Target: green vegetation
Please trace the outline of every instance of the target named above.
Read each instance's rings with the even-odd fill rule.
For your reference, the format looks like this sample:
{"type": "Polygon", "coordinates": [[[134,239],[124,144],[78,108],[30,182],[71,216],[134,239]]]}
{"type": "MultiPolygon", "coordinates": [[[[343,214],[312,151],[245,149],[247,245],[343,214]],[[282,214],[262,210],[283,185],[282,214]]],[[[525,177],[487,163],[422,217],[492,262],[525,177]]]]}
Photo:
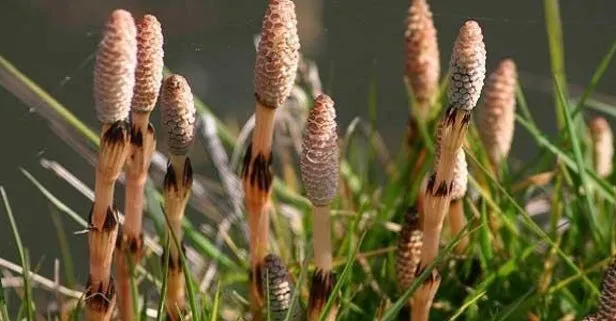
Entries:
{"type": "MultiPolygon", "coordinates": [[[[391,160],[381,156],[393,154],[382,145],[377,129],[360,119],[338,130],[341,138],[340,185],[337,197],[332,204],[333,267],[338,279],[332,296],[325,306],[322,320],[338,301],[338,320],[394,320],[408,315],[406,308],[408,300],[437,267],[442,279],[431,312],[432,320],[579,320],[596,309],[600,292],[600,277],[616,249],[616,195],[614,175],[600,177],[592,167],[593,147],[585,115],[586,108],[593,108],[610,116],[616,115],[616,107],[592,101],[592,94],[616,52],[616,41],[599,65],[581,98],[571,97],[567,92],[561,25],[557,0],[545,0],[545,14],[554,83],[554,109],[562,134],[553,139],[541,132],[532,116],[533,101],[526,101],[521,82],[517,95],[516,131],[526,131],[534,140],[540,151],[532,163],[500,168],[495,175],[478,135],[476,125],[472,122],[466,136],[465,149],[469,166],[469,191],[464,199],[464,210],[469,224],[457,235],[444,237],[437,259],[425,268],[406,291],[398,292],[395,276],[395,247],[399,228],[408,207],[415,205],[424,178],[431,169],[433,157],[433,136],[437,120],[418,125],[421,134],[411,146],[404,144],[391,160]],[[544,195],[549,206],[548,223],[539,226],[526,205],[544,195]],[[469,251],[463,256],[452,254],[456,243],[464,234],[470,237],[469,251]]],[[[181,256],[188,292],[189,312],[200,320],[241,320],[249,310],[249,272],[248,244],[244,234],[246,216],[231,220],[234,214],[212,215],[221,211],[206,203],[190,202],[187,212],[200,212],[213,221],[215,230],[230,218],[230,228],[219,235],[203,233],[198,224],[185,217],[183,226],[187,252],[181,256]]],[[[306,306],[313,266],[311,250],[312,225],[311,205],[297,185],[300,169],[283,154],[296,152],[291,148],[273,149],[277,175],[273,185],[274,213],[271,217],[270,250],[285,260],[297,288],[291,297],[306,306]]],[[[70,284],[63,287],[36,273],[31,267],[26,244],[21,243],[18,212],[28,209],[11,208],[4,188],[0,187],[3,207],[12,228],[18,248],[21,270],[0,259],[0,270],[11,271],[0,278],[0,320],[56,319],[43,309],[52,295],[41,296],[36,293],[53,293],[69,320],[81,320],[85,280],[69,275],[70,284]],[[22,281],[6,276],[19,275],[22,281]]],[[[165,217],[162,212],[162,181],[155,181],[152,174],[145,190],[147,218],[154,223],[154,229],[146,230],[144,257],[133,281],[140,290],[138,313],[142,319],[164,319],[164,293],[167,286],[168,252],[161,248],[180,245],[175,235],[165,236],[165,217]]],[[[93,152],[99,144],[94,124],[86,124],[71,113],[72,106],[64,106],[0,55],[0,83],[14,94],[36,96],[42,117],[65,129],[93,152]]],[[[87,215],[70,208],[45,187],[51,182],[33,176],[23,168],[24,182],[30,183],[52,206],[48,216],[41,215],[41,224],[55,223],[58,212],[75,221],[67,230],[86,229],[87,215]]],[[[198,116],[202,121],[210,116],[215,123],[216,135],[201,137],[205,144],[195,144],[194,149],[217,144],[230,156],[234,150],[244,151],[248,142],[215,117],[206,105],[195,97],[198,116]]],[[[221,203],[233,203],[236,192],[222,181],[239,179],[216,166],[221,203]]],[[[86,262],[74,262],[63,236],[59,235],[63,266],[70,271],[86,262]]],[[[300,102],[294,108],[303,112],[300,116],[287,113],[301,127],[310,104],[300,102]]],[[[81,193],[79,179],[65,174],[57,177],[81,193]]],[[[370,98],[371,119],[378,114],[376,99],[370,98]]],[[[296,86],[310,97],[310,86],[298,80],[296,86]]],[[[280,126],[273,136],[292,137],[280,126]]],[[[446,95],[441,94],[440,106],[446,106],[446,95]]],[[[239,176],[241,162],[231,171],[239,176]]],[[[204,178],[195,176],[195,183],[205,184],[204,178]]]]}

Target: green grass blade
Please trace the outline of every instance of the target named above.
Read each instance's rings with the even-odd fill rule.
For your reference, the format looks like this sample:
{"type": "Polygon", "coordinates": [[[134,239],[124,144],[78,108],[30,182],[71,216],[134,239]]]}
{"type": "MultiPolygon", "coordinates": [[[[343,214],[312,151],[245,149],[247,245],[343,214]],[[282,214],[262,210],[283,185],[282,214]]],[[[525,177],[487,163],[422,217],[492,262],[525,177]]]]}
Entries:
{"type": "MultiPolygon", "coordinates": [[[[565,68],[564,44],[559,4],[559,0],[544,0],[544,9],[546,28],[549,47],[551,70],[557,82],[561,84],[567,84],[565,68]]],[[[563,129],[565,120],[562,111],[562,103],[558,97],[554,97],[554,101],[556,109],[557,123],[559,129],[563,129]]],[[[568,95],[565,91],[565,96],[569,96],[568,95]]],[[[555,86],[554,88],[555,92],[557,89],[555,86]]]]}
{"type": "Polygon", "coordinates": [[[50,209],[52,222],[53,222],[57,237],[60,248],[64,274],[66,278],[66,283],[69,288],[74,288],[76,284],[73,260],[70,249],[69,243],[65,229],[60,218],[60,214],[58,213],[57,208],[54,207],[50,209]]]}
{"type": "Polygon", "coordinates": [[[180,256],[180,260],[182,264],[183,271],[186,285],[186,290],[188,294],[190,309],[191,307],[192,319],[196,320],[200,320],[200,310],[197,305],[196,295],[196,291],[194,283],[192,279],[191,272],[184,254],[181,247],[181,242],[171,227],[169,220],[167,215],[164,215],[168,229],[169,234],[173,240],[173,244],[178,250],[180,256]]]}
{"type": "Polygon", "coordinates": [[[585,106],[592,109],[606,114],[612,117],[616,118],[616,106],[614,106],[608,103],[598,100],[592,98],[588,98],[586,101],[585,106]]]}
{"type": "Polygon", "coordinates": [[[10,224],[14,237],[21,262],[21,264],[24,269],[22,275],[24,284],[23,285],[24,293],[25,311],[27,320],[34,321],[34,317],[33,306],[34,302],[32,294],[32,289],[30,286],[29,265],[27,261],[26,252],[24,248],[18,228],[4,187],[0,185],[0,192],[10,224]]]}
{"type": "Polygon", "coordinates": [[[511,316],[531,295],[533,293],[537,290],[535,286],[532,286],[529,290],[516,300],[504,309],[504,310],[501,315],[497,320],[505,320],[511,316]]]}
{"type": "MultiPolygon", "coordinates": [[[[43,101],[62,119],[68,123],[90,141],[98,146],[99,142],[99,136],[89,128],[82,122],[71,112],[29,78],[18,70],[18,69],[2,56],[0,54],[0,75],[6,73],[23,84],[29,90],[43,101]]],[[[4,86],[8,89],[8,84],[0,82],[4,86]]]]}
{"type": "Polygon", "coordinates": [[[572,118],[576,118],[575,117],[579,111],[580,112],[585,105],[587,100],[595,90],[596,87],[604,75],[613,58],[616,53],[616,40],[612,44],[610,49],[606,55],[602,59],[600,63],[595,71],[592,76],[591,81],[585,89],[578,101],[575,109],[572,114],[572,118]]]}
{"type": "Polygon", "coordinates": [[[364,232],[356,244],[354,248],[351,247],[353,246],[350,242],[348,246],[352,248],[352,252],[347,258],[344,268],[337,281],[326,304],[324,308],[321,313],[319,320],[325,321],[334,303],[341,288],[346,281],[350,274],[351,268],[360,249],[367,232],[364,232]]]}
{"type": "Polygon", "coordinates": [[[78,214],[66,205],[56,197],[40,183],[37,179],[32,176],[29,172],[22,168],[19,168],[26,177],[54,206],[66,214],[72,219],[80,225],[85,228],[88,226],[87,221],[78,214]]]}
{"type": "Polygon", "coordinates": [[[143,297],[141,309],[138,320],[143,321],[147,321],[147,295],[144,295],[143,297]]]}
{"type": "Polygon", "coordinates": [[[519,83],[518,83],[516,94],[518,106],[520,107],[521,111],[526,119],[527,120],[534,126],[536,127],[536,124],[528,106],[526,98],[523,90],[519,83]]]}
{"type": "MultiPolygon", "coordinates": [[[[135,263],[132,258],[128,251],[124,252],[126,253],[121,253],[121,255],[125,255],[125,259],[128,263],[129,283],[131,292],[131,296],[133,311],[133,317],[139,317],[139,295],[138,286],[135,279],[135,267],[136,269],[135,263]]],[[[141,308],[145,309],[146,305],[141,308]]],[[[144,300],[146,299],[144,295],[144,300]]]]}
{"type": "MultiPolygon", "coordinates": [[[[597,211],[592,198],[591,188],[586,176],[584,161],[584,156],[581,151],[579,139],[575,131],[572,116],[568,107],[560,85],[556,83],[558,97],[561,101],[563,115],[565,116],[565,125],[569,135],[580,179],[585,192],[580,195],[584,201],[589,212],[588,215],[593,226],[599,226],[597,220],[597,211]]],[[[597,244],[604,244],[601,239],[603,238],[598,229],[593,229],[597,244]]]]}
{"type": "MultiPolygon", "coordinates": [[[[556,156],[570,169],[574,172],[579,174],[578,171],[578,167],[575,161],[567,154],[545,137],[537,128],[533,126],[519,115],[516,115],[516,119],[531,135],[540,146],[547,148],[550,152],[556,156]]],[[[586,173],[595,185],[599,188],[598,190],[601,195],[612,204],[616,204],[616,193],[610,185],[602,179],[598,177],[594,171],[588,168],[585,168],[586,173]]]]}
{"type": "Polygon", "coordinates": [[[166,294],[168,283],[169,258],[169,252],[170,241],[167,236],[165,243],[165,250],[163,255],[163,259],[162,282],[160,293],[160,299],[158,303],[157,310],[157,321],[161,321],[164,320],[164,310],[165,304],[166,294]]]}
{"type": "MultiPolygon", "coordinates": [[[[304,261],[301,267],[300,273],[297,280],[291,299],[291,309],[288,310],[286,315],[284,321],[292,321],[293,313],[296,307],[301,310],[302,308],[299,299],[300,292],[304,281],[308,272],[308,267],[309,261],[308,257],[305,257],[304,261]]],[[[300,311],[300,313],[304,313],[304,311],[300,311]]]]}
{"type": "Polygon", "coordinates": [[[192,240],[196,248],[203,253],[210,259],[216,261],[227,268],[232,269],[239,269],[240,267],[224,253],[219,250],[210,240],[203,236],[200,232],[195,230],[192,224],[188,225],[184,223],[184,230],[186,237],[192,240]]]}
{"type": "Polygon", "coordinates": [[[219,281],[217,285],[216,292],[214,298],[213,309],[212,307],[211,321],[216,321],[218,317],[221,303],[220,301],[221,293],[221,282],[219,281]]]}
{"type": "MultiPolygon", "coordinates": [[[[513,206],[518,213],[521,214],[521,222],[532,232],[544,242],[552,247],[554,247],[561,258],[577,273],[581,273],[580,269],[566,253],[544,232],[532,219],[528,214],[515,200],[499,182],[491,174],[488,170],[481,165],[471,153],[467,154],[467,159],[471,159],[475,163],[477,167],[492,183],[497,189],[513,206]]],[[[598,295],[599,291],[596,285],[586,276],[582,276],[583,280],[591,289],[593,293],[598,295]]],[[[470,182],[473,177],[469,177],[470,182]]]]}
{"type": "Polygon", "coordinates": [[[434,261],[430,263],[418,277],[417,276],[411,285],[383,315],[379,321],[392,321],[397,319],[400,310],[405,306],[412,295],[431,274],[433,269],[439,264],[440,264],[445,257],[449,256],[458,242],[463,236],[472,234],[476,230],[481,227],[481,224],[474,226],[472,230],[469,230],[470,224],[467,225],[445,248],[440,251],[434,261]]]}
{"type": "Polygon", "coordinates": [[[454,321],[455,320],[465,312],[467,308],[478,301],[485,296],[487,292],[485,291],[479,291],[463,304],[448,320],[450,321],[454,321]]]}

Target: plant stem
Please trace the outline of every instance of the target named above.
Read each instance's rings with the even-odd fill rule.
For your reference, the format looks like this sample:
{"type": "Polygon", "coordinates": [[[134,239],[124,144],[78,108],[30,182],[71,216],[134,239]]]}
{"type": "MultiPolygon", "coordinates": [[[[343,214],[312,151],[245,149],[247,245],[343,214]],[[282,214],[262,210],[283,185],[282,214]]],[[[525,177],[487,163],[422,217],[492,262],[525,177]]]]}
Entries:
{"type": "Polygon", "coordinates": [[[331,233],[330,210],[328,206],[313,206],[313,225],[315,228],[313,231],[313,251],[315,258],[316,267],[324,271],[331,271],[332,267],[332,252],[331,233]]]}
{"type": "MultiPolygon", "coordinates": [[[[464,211],[463,203],[462,199],[457,199],[450,202],[449,211],[449,223],[451,236],[454,237],[461,231],[463,230],[467,223],[464,211]]],[[[458,243],[454,249],[457,254],[464,254],[470,243],[468,235],[464,235],[459,239],[458,243]]]]}
{"type": "MultiPolygon", "coordinates": [[[[329,205],[321,206],[313,205],[313,251],[315,259],[316,270],[315,270],[310,291],[309,304],[309,320],[319,320],[327,302],[332,293],[333,287],[335,283],[335,278],[332,269],[332,250],[330,212],[329,205]]],[[[335,302],[334,305],[324,320],[335,320],[337,315],[337,310],[335,302]]]]}
{"type": "Polygon", "coordinates": [[[127,159],[126,168],[125,209],[124,208],[125,218],[122,228],[121,238],[117,243],[118,249],[116,253],[117,271],[117,290],[119,297],[119,306],[121,321],[133,320],[136,310],[133,305],[135,301],[130,280],[133,274],[130,266],[138,265],[142,257],[143,241],[142,223],[144,206],[144,189],[148,174],[151,159],[156,147],[156,140],[154,130],[149,121],[149,113],[132,111],[132,119],[130,155],[127,159]]]}
{"type": "Polygon", "coordinates": [[[255,126],[251,143],[246,152],[242,174],[245,197],[245,203],[248,213],[250,240],[251,284],[251,307],[254,318],[259,318],[260,310],[263,305],[260,268],[268,251],[268,247],[270,198],[273,175],[271,167],[271,150],[274,126],[275,109],[266,107],[257,101],[255,117],[255,126]]]}
{"type": "Polygon", "coordinates": [[[118,221],[117,214],[113,206],[113,196],[115,183],[125,162],[129,149],[129,130],[124,121],[118,121],[112,124],[104,124],[101,133],[101,145],[96,170],[95,197],[89,221],[90,273],[88,282],[86,300],[86,312],[87,320],[110,320],[116,302],[115,289],[111,277],[110,272],[118,229],[118,221]]]}
{"type": "Polygon", "coordinates": [[[192,184],[192,169],[190,159],[184,155],[171,155],[164,184],[165,214],[168,218],[167,235],[172,231],[176,236],[180,244],[176,247],[173,243],[169,248],[169,257],[168,282],[166,294],[166,302],[167,312],[172,321],[180,320],[182,315],[186,308],[185,289],[186,284],[182,267],[180,251],[183,251],[182,244],[183,233],[181,224],[185,213],[185,209],[189,198],[192,184]]]}

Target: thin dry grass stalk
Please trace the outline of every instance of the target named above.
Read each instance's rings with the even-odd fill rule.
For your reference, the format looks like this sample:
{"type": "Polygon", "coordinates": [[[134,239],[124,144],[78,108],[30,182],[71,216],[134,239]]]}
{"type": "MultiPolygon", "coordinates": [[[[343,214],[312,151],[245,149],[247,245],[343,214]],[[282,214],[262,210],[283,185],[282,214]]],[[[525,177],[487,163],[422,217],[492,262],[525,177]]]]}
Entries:
{"type": "Polygon", "coordinates": [[[290,321],[295,321],[303,320],[304,312],[298,301],[292,302],[294,287],[286,266],[280,257],[270,254],[265,257],[263,269],[261,271],[262,275],[263,289],[267,289],[268,293],[269,307],[269,312],[270,320],[277,321],[285,320],[290,309],[290,321]]]}
{"type": "MultiPolygon", "coordinates": [[[[315,257],[316,269],[313,276],[309,301],[309,320],[318,320],[335,284],[335,275],[332,270],[332,250],[330,212],[329,206],[337,194],[339,174],[339,154],[336,118],[334,102],[328,95],[322,94],[315,99],[307,120],[302,145],[302,152],[300,162],[300,167],[302,179],[307,192],[307,197],[313,205],[313,252],[315,257]]],[[[326,320],[334,320],[337,312],[333,307],[326,320]]]]}
{"type": "Polygon", "coordinates": [[[193,176],[190,159],[187,155],[195,135],[195,115],[196,111],[190,86],[184,77],[177,75],[171,75],[163,81],[161,93],[161,120],[166,133],[167,142],[170,152],[167,170],[164,181],[164,209],[169,223],[168,227],[178,239],[180,246],[174,244],[168,231],[167,233],[171,243],[169,254],[168,282],[166,296],[167,317],[174,321],[180,320],[180,316],[186,314],[185,283],[180,251],[184,251],[182,243],[182,222],[192,186],[193,176]]]}
{"type": "Polygon", "coordinates": [[[113,203],[114,188],[128,154],[130,146],[130,132],[126,122],[133,93],[137,50],[136,41],[136,28],[132,15],[124,10],[115,10],[108,20],[96,56],[94,75],[94,93],[97,116],[102,123],[100,150],[96,166],[95,187],[95,198],[89,219],[90,272],[86,292],[86,320],[110,320],[116,301],[115,287],[111,275],[111,266],[118,230],[118,218],[113,203]]]}
{"type": "Polygon", "coordinates": [[[297,30],[297,22],[294,2],[289,0],[270,0],[264,16],[260,39],[258,46],[254,72],[254,87],[256,100],[255,125],[252,138],[252,142],[247,149],[242,170],[242,177],[245,199],[245,203],[248,213],[250,236],[251,283],[250,292],[252,314],[254,318],[258,318],[263,304],[260,267],[268,251],[269,218],[271,187],[273,179],[272,165],[272,143],[275,113],[276,109],[284,104],[294,84],[298,66],[300,45],[297,30]]]}
{"type": "Polygon", "coordinates": [[[150,114],[154,108],[157,101],[162,79],[163,65],[163,38],[161,26],[155,16],[145,15],[137,26],[137,64],[135,74],[135,84],[131,108],[131,127],[130,154],[126,162],[125,219],[122,230],[118,238],[116,255],[117,269],[117,288],[119,299],[120,319],[125,320],[132,320],[134,309],[130,278],[133,273],[130,267],[139,264],[142,256],[143,242],[142,222],[144,201],[144,189],[152,156],[156,148],[156,142],[155,131],[149,120],[150,114]]]}
{"type": "Polygon", "coordinates": [[[405,74],[413,96],[414,101],[413,110],[413,115],[416,120],[425,122],[430,113],[430,108],[434,103],[438,93],[440,70],[440,61],[437,37],[437,32],[433,22],[432,13],[426,0],[411,0],[407,20],[407,25],[405,33],[405,74]]]}
{"type": "Polygon", "coordinates": [[[614,150],[613,134],[610,126],[607,120],[602,117],[595,117],[589,124],[593,145],[594,162],[595,170],[600,177],[607,177],[612,173],[614,150]]]}
{"type": "MultiPolygon", "coordinates": [[[[481,29],[477,22],[469,20],[461,27],[453,49],[449,70],[450,80],[448,94],[449,105],[439,123],[437,135],[437,159],[434,173],[427,184],[425,193],[422,223],[424,235],[424,245],[422,249],[421,264],[416,273],[422,273],[426,266],[432,263],[438,254],[440,238],[444,219],[450,204],[454,181],[454,171],[456,159],[456,154],[461,147],[470,119],[471,111],[475,106],[479,98],[485,75],[485,68],[486,52],[481,29]]],[[[432,274],[416,292],[413,297],[413,321],[419,321],[428,320],[430,308],[440,282],[440,277],[436,268],[432,274]]]]}
{"type": "Polygon", "coordinates": [[[502,163],[508,156],[512,143],[515,125],[516,90],[517,88],[517,71],[515,62],[511,59],[505,59],[499,62],[496,68],[487,79],[484,94],[483,104],[479,110],[479,129],[480,137],[496,173],[502,163]]]}
{"type": "MultiPolygon", "coordinates": [[[[454,170],[454,174],[453,187],[451,193],[451,200],[449,208],[449,226],[451,235],[455,236],[463,230],[467,223],[464,211],[463,203],[463,199],[466,194],[468,182],[468,170],[464,148],[459,148],[456,154],[456,158],[454,170]]],[[[459,240],[454,250],[456,254],[463,254],[465,253],[470,241],[468,235],[464,235],[459,240]]]]}

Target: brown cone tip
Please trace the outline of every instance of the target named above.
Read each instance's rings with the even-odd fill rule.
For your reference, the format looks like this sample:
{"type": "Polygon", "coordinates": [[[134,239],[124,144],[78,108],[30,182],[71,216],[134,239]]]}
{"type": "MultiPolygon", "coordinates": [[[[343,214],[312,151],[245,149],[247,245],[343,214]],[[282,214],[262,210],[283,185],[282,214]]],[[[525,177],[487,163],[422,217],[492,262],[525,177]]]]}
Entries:
{"type": "Polygon", "coordinates": [[[595,117],[590,121],[589,126],[594,147],[595,169],[598,175],[602,177],[605,177],[611,174],[612,170],[612,160],[614,155],[613,134],[610,126],[607,120],[602,117],[595,117]]]}
{"type": "Polygon", "coordinates": [[[127,118],[130,108],[135,80],[135,71],[137,59],[136,28],[132,15],[127,10],[117,9],[111,15],[106,23],[102,39],[98,46],[94,71],[94,94],[97,117],[103,123],[109,124],[127,118]]]}
{"type": "Polygon", "coordinates": [[[315,99],[314,104],[309,114],[304,132],[300,165],[302,179],[307,192],[308,199],[316,206],[324,206],[329,204],[335,196],[337,192],[339,172],[339,166],[337,138],[336,112],[334,108],[334,101],[325,94],[321,94],[315,99]]]}
{"type": "MultiPolygon", "coordinates": [[[[280,257],[270,254],[265,257],[264,265],[261,271],[261,279],[263,283],[263,289],[268,291],[269,295],[269,312],[271,320],[285,320],[288,311],[291,307],[294,288],[286,266],[280,257]]],[[[294,309],[291,315],[291,320],[298,320],[302,313],[300,308],[295,302],[294,309]]]]}
{"type": "Polygon", "coordinates": [[[190,86],[185,78],[179,75],[171,75],[164,80],[161,93],[161,119],[165,130],[167,134],[167,143],[172,154],[177,155],[186,155],[188,152],[194,138],[195,132],[195,115],[196,111],[190,86]]]}
{"type": "Polygon", "coordinates": [[[453,187],[450,195],[452,200],[458,200],[462,199],[465,195],[467,190],[468,180],[468,171],[466,159],[465,152],[463,148],[459,148],[456,153],[456,159],[454,165],[453,187]]]}
{"type": "Polygon", "coordinates": [[[512,143],[515,125],[516,90],[517,86],[517,76],[516,65],[514,61],[510,59],[505,59],[500,62],[496,68],[490,75],[487,81],[484,93],[483,105],[479,112],[479,133],[487,153],[494,165],[498,165],[506,158],[509,153],[512,143]]]}
{"type": "Polygon", "coordinates": [[[450,61],[450,81],[448,95],[449,105],[454,108],[469,110],[474,108],[480,96],[484,81],[486,69],[486,51],[481,28],[476,21],[469,20],[460,28],[459,33],[455,42],[452,55],[450,61]]]}
{"type": "Polygon", "coordinates": [[[612,258],[612,262],[604,273],[603,278],[601,284],[601,292],[599,300],[599,308],[596,314],[596,318],[599,320],[615,320],[616,316],[616,260],[612,258]]]}
{"type": "Polygon", "coordinates": [[[406,213],[398,239],[396,254],[396,274],[398,282],[398,286],[401,291],[405,291],[412,283],[415,278],[416,270],[420,263],[421,255],[421,251],[423,244],[423,233],[421,227],[420,219],[416,208],[412,207],[406,213]]]}
{"type": "Polygon", "coordinates": [[[138,30],[137,39],[137,65],[135,75],[135,85],[132,106],[133,111],[142,112],[150,112],[154,109],[159,93],[163,76],[163,59],[164,55],[163,46],[163,37],[161,25],[155,16],[151,15],[145,15],[137,26],[138,30]]]}
{"type": "Polygon", "coordinates": [[[406,75],[408,78],[412,89],[414,98],[418,103],[420,108],[428,108],[430,103],[438,91],[440,70],[439,52],[437,38],[437,32],[434,26],[432,15],[430,8],[426,0],[412,0],[409,9],[407,21],[407,28],[405,32],[405,61],[406,75]]]}
{"type": "Polygon", "coordinates": [[[257,100],[266,107],[273,108],[281,107],[289,95],[295,81],[298,66],[300,45],[297,30],[297,22],[294,2],[289,0],[270,0],[267,7],[262,25],[261,36],[258,46],[254,72],[254,89],[257,100]]]}

